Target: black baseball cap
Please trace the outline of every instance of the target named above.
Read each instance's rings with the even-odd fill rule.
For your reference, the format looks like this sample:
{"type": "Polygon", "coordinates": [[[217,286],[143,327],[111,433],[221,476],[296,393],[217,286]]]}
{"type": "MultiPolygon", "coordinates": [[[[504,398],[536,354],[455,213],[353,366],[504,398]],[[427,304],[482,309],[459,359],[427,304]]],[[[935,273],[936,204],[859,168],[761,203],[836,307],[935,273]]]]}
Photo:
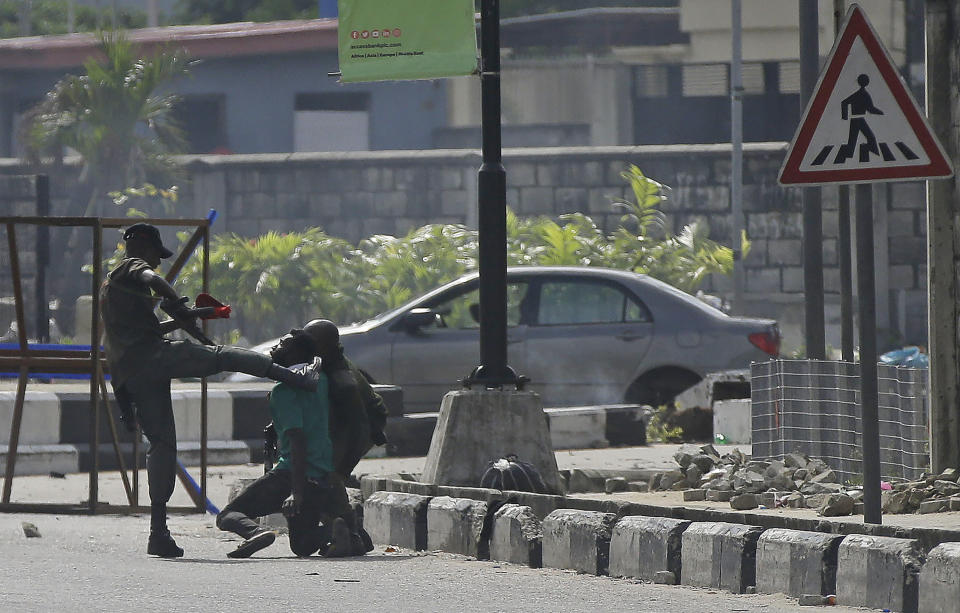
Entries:
{"type": "Polygon", "coordinates": [[[132,238],[141,238],[153,243],[159,249],[161,258],[170,258],[174,253],[165,247],[164,247],[159,231],[154,225],[141,222],[132,225],[127,228],[123,235],[123,240],[129,240],[132,238]]]}

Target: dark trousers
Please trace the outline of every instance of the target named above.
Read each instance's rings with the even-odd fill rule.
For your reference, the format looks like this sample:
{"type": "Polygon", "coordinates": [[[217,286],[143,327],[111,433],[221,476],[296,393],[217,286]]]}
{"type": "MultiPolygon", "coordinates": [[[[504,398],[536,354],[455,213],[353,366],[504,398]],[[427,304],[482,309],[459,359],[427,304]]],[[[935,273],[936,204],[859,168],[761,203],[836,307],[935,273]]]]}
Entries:
{"type": "Polygon", "coordinates": [[[164,504],[170,499],[175,485],[176,471],[176,433],[170,393],[170,379],[189,377],[203,377],[226,371],[247,373],[256,376],[265,376],[272,361],[268,356],[245,349],[226,346],[207,346],[185,341],[166,341],[158,349],[143,356],[144,362],[137,370],[137,374],[131,377],[123,384],[135,405],[137,419],[150,443],[147,453],[147,474],[151,504],[164,504]]]}
{"type": "MultiPolygon", "coordinates": [[[[353,534],[356,530],[356,522],[344,488],[332,483],[321,482],[309,479],[304,494],[304,500],[299,514],[287,519],[291,551],[298,556],[310,556],[329,542],[329,525],[335,517],[343,517],[353,534]]],[[[225,507],[217,517],[216,523],[221,530],[233,532],[246,540],[262,529],[254,519],[280,511],[282,505],[291,493],[292,475],[290,471],[274,469],[247,486],[238,496],[225,507]]]]}

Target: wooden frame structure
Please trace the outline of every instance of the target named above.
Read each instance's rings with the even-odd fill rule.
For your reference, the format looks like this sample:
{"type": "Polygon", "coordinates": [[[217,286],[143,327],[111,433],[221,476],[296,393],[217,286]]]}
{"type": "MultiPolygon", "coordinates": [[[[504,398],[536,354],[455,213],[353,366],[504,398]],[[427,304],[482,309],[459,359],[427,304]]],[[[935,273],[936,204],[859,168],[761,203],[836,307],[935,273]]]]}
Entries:
{"type": "MultiPolygon", "coordinates": [[[[157,226],[195,227],[194,232],[177,256],[165,277],[172,282],[200,243],[203,242],[202,289],[207,293],[209,285],[209,228],[216,214],[204,219],[144,219],[84,217],[0,217],[0,224],[6,227],[14,295],[19,348],[14,350],[0,350],[0,372],[18,372],[18,380],[0,506],[0,512],[63,513],[87,514],[104,513],[139,513],[149,511],[149,506],[139,505],[139,445],[141,438],[139,426],[134,434],[132,479],[128,477],[113,415],[109,408],[109,399],[104,376],[109,367],[100,348],[101,326],[98,296],[103,277],[102,233],[104,229],[118,229],[141,220],[157,226]],[[30,373],[83,374],[90,376],[89,444],[91,459],[89,474],[89,496],[85,504],[37,503],[10,503],[27,384],[30,373]],[[60,350],[30,348],[27,339],[19,255],[17,250],[16,225],[71,227],[90,227],[93,242],[91,335],[89,350],[60,350]],[[98,496],[100,428],[101,409],[107,419],[128,505],[99,504],[98,496]]],[[[200,451],[201,473],[199,493],[187,484],[187,474],[178,466],[178,475],[196,506],[168,508],[173,512],[205,512],[207,471],[207,380],[201,378],[201,441],[200,451]]]]}

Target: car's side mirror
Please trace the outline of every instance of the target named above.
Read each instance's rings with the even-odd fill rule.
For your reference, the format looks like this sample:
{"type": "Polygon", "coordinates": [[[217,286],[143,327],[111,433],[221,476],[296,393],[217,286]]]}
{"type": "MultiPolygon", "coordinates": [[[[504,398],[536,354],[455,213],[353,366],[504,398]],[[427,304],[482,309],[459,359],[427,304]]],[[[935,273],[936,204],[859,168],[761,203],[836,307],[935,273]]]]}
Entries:
{"type": "Polygon", "coordinates": [[[436,312],[428,308],[414,308],[402,317],[402,325],[407,331],[412,332],[419,330],[419,329],[436,323],[438,316],[436,312]]]}

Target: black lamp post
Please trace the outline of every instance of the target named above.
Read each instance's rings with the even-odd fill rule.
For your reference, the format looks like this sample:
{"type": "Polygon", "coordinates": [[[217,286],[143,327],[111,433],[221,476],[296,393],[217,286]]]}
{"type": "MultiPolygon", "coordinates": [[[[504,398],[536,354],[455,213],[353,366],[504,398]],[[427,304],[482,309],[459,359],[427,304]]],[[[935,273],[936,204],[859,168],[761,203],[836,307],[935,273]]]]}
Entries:
{"type": "Polygon", "coordinates": [[[492,387],[523,383],[507,362],[506,229],[506,175],[501,156],[501,101],[500,76],[499,0],[481,0],[481,84],[482,106],[482,163],[478,178],[478,194],[480,334],[480,364],[464,382],[468,385],[474,384],[492,387]]]}

